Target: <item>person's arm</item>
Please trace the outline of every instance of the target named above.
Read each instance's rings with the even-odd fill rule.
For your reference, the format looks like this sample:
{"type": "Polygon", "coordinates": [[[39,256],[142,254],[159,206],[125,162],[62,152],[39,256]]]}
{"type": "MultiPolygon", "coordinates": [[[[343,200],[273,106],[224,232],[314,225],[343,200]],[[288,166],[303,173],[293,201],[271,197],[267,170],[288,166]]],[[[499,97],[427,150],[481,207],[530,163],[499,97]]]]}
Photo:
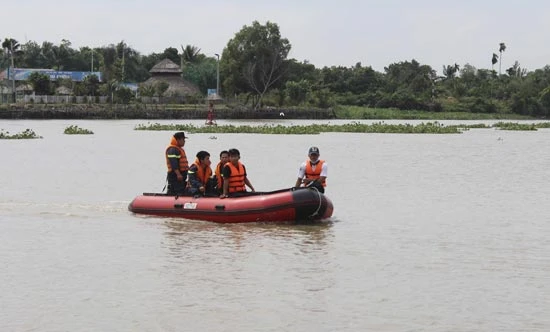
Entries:
{"type": "Polygon", "coordinates": [[[204,188],[202,182],[198,179],[196,174],[197,170],[197,166],[193,164],[189,169],[188,174],[188,179],[190,191],[194,195],[197,191],[204,192],[204,188]]]}
{"type": "Polygon", "coordinates": [[[305,165],[303,162],[300,167],[298,173],[296,182],[295,187],[300,187],[304,180],[305,174],[305,165]]]}
{"type": "Polygon", "coordinates": [[[255,192],[255,190],[251,183],[247,177],[246,176],[244,181],[246,185],[250,188],[252,192],[255,192]]]}
{"type": "Polygon", "coordinates": [[[180,153],[178,149],[171,147],[173,148],[169,148],[166,154],[172,170],[176,174],[178,181],[184,181],[183,176],[180,171],[179,168],[179,160],[181,157],[180,153]]]}
{"type": "Polygon", "coordinates": [[[219,197],[222,198],[228,197],[229,185],[229,177],[231,173],[231,171],[229,167],[228,166],[224,166],[222,170],[223,186],[223,191],[221,196],[219,197]]]}
{"type": "Polygon", "coordinates": [[[316,180],[320,183],[321,183],[326,180],[327,176],[328,172],[327,174],[328,167],[326,162],[323,162],[322,169],[320,175],[320,177],[316,180]]]}

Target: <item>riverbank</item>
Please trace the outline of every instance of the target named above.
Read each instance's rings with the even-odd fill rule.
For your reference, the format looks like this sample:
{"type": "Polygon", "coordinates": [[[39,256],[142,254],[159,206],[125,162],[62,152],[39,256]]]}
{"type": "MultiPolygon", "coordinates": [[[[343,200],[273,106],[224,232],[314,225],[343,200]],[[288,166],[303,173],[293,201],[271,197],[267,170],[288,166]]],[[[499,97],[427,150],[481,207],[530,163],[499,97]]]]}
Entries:
{"type": "MultiPolygon", "coordinates": [[[[512,113],[482,113],[460,112],[434,112],[411,110],[402,110],[387,108],[375,108],[351,106],[337,106],[331,109],[289,108],[269,108],[257,110],[252,110],[245,108],[232,108],[225,105],[218,105],[215,115],[217,119],[263,119],[267,120],[280,119],[307,119],[318,120],[337,119],[388,120],[392,119],[409,120],[535,120],[535,118],[512,113]]],[[[81,119],[85,120],[104,119],[142,119],[146,120],[181,119],[207,119],[207,108],[203,104],[189,105],[169,105],[147,104],[121,105],[76,104],[64,105],[46,105],[42,104],[8,105],[0,105],[0,119],[81,119]]]]}
{"type": "MultiPolygon", "coordinates": [[[[148,105],[130,106],[122,105],[103,107],[92,105],[68,105],[62,106],[40,105],[34,105],[16,106],[12,105],[8,108],[0,109],[0,118],[3,119],[150,119],[207,119],[207,109],[203,107],[194,107],[188,108],[174,107],[162,105],[148,105]]],[[[264,109],[260,110],[236,109],[225,108],[216,111],[215,115],[217,119],[278,119],[282,118],[291,119],[333,119],[337,117],[335,112],[330,109],[264,109]]]]}

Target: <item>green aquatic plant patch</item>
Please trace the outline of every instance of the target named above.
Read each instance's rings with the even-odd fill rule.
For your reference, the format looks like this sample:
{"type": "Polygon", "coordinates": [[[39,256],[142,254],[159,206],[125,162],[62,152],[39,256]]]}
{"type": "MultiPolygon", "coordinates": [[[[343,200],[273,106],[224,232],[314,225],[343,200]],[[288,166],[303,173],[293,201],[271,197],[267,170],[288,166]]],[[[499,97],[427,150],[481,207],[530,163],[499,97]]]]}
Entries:
{"type": "Polygon", "coordinates": [[[94,134],[93,131],[87,129],[81,128],[75,125],[72,125],[64,129],[64,134],[73,135],[87,135],[94,134]]]}
{"type": "Polygon", "coordinates": [[[266,134],[318,134],[324,132],[342,132],[365,133],[419,133],[442,134],[453,134],[460,133],[465,130],[467,126],[445,126],[437,122],[431,122],[414,125],[408,124],[388,124],[381,122],[370,124],[363,124],[356,122],[342,125],[319,124],[290,126],[274,125],[252,126],[245,125],[241,126],[226,125],[220,126],[197,126],[185,124],[181,125],[174,124],[162,125],[158,123],[140,124],[135,127],[135,130],[174,131],[184,131],[192,133],[243,133],[266,134]]]}
{"type": "Polygon", "coordinates": [[[508,122],[498,122],[493,125],[493,127],[494,127],[501,130],[505,130],[524,131],[535,131],[537,130],[537,126],[533,123],[529,124],[523,124],[508,122]]]}
{"type": "Polygon", "coordinates": [[[38,135],[31,129],[27,129],[22,132],[14,134],[11,134],[7,131],[2,130],[4,129],[0,129],[0,139],[40,139],[43,137],[38,135]]]}

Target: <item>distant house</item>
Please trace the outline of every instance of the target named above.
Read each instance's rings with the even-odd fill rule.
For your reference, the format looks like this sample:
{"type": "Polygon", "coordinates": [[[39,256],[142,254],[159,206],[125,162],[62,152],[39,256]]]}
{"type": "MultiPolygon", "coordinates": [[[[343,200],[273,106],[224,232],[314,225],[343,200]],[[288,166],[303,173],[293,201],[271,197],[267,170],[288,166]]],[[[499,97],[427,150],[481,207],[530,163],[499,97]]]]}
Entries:
{"type": "Polygon", "coordinates": [[[171,97],[182,96],[201,95],[199,88],[194,84],[186,80],[181,77],[182,72],[180,67],[169,59],[165,59],[154,65],[150,71],[152,77],[140,84],[144,86],[151,85],[155,85],[159,82],[164,82],[168,83],[168,88],[163,96],[171,97]]]}

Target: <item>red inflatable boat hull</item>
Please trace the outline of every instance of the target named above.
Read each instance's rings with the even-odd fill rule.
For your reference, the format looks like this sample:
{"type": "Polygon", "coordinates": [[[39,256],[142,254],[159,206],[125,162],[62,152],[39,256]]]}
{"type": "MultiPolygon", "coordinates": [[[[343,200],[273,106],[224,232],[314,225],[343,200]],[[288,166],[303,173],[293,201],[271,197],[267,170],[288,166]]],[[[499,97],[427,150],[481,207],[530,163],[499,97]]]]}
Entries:
{"type": "Polygon", "coordinates": [[[170,217],[174,217],[223,223],[266,222],[279,222],[321,220],[331,217],[333,212],[333,205],[328,197],[314,189],[303,188],[293,189],[295,188],[263,193],[251,193],[246,196],[225,198],[211,197],[174,196],[165,194],[145,193],[135,198],[129,205],[128,209],[135,213],[170,217]]]}

